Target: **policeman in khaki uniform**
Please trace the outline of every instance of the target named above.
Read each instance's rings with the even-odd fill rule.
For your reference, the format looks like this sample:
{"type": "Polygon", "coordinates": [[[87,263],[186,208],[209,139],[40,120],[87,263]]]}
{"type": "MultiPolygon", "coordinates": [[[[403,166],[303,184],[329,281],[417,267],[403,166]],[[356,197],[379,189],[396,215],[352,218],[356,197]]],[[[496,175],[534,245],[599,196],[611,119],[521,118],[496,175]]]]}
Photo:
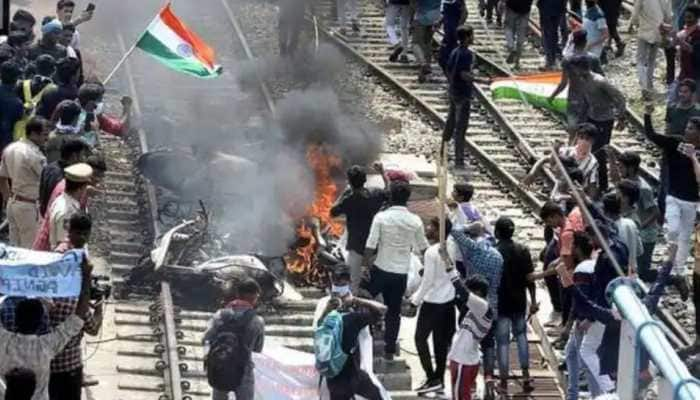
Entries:
{"type": "Polygon", "coordinates": [[[64,171],[64,177],[66,182],[65,191],[50,205],[50,209],[46,212],[49,219],[49,241],[51,249],[55,249],[58,244],[66,238],[67,233],[67,229],[66,225],[72,215],[78,212],[82,209],[81,200],[86,194],[87,187],[92,182],[93,170],[89,164],[83,163],[78,163],[65,168],[64,171]]]}
{"type": "Polygon", "coordinates": [[[31,248],[38,226],[38,213],[37,202],[39,191],[39,184],[41,172],[46,160],[42,150],[48,138],[49,132],[48,122],[44,118],[36,116],[30,119],[26,126],[26,137],[9,145],[4,149],[0,166],[0,193],[5,204],[10,236],[10,244],[18,247],[31,248]]]}

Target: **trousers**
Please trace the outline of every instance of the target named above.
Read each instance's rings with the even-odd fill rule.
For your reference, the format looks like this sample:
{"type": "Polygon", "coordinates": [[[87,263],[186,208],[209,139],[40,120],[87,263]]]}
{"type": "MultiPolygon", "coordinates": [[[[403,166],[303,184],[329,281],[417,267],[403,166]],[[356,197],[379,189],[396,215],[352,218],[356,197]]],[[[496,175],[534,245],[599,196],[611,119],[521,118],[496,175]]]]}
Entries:
{"type": "Polygon", "coordinates": [[[455,143],[455,164],[458,166],[464,166],[464,157],[465,137],[469,124],[471,99],[467,96],[460,96],[450,95],[450,102],[448,115],[443,136],[443,141],[448,141],[454,137],[455,143]]]}
{"type": "Polygon", "coordinates": [[[590,372],[581,361],[580,352],[583,336],[583,332],[574,327],[565,348],[566,365],[568,374],[567,391],[567,400],[578,400],[579,388],[579,372],[581,367],[583,367],[589,384],[589,389],[593,397],[600,395],[600,390],[597,385],[590,372]]]}
{"type": "Polygon", "coordinates": [[[408,49],[409,37],[409,29],[412,15],[412,11],[409,5],[387,4],[385,11],[385,29],[387,33],[389,43],[393,46],[400,44],[404,49],[408,49]],[[400,40],[396,30],[396,19],[400,18],[400,40]]]}
{"type": "Polygon", "coordinates": [[[80,400],[82,394],[83,372],[83,368],[81,367],[72,371],[51,373],[49,381],[49,396],[50,400],[80,400]]]}
{"type": "Polygon", "coordinates": [[[382,398],[380,391],[372,381],[368,374],[364,370],[358,369],[356,374],[352,378],[345,380],[334,379],[327,380],[327,384],[330,396],[330,400],[350,400],[355,398],[355,394],[369,400],[381,400],[382,398]]]}
{"type": "Polygon", "coordinates": [[[544,50],[547,65],[554,65],[555,63],[558,50],[559,38],[559,30],[561,15],[556,15],[552,16],[548,15],[543,15],[540,11],[540,22],[542,30],[542,43],[544,50]]]}
{"type": "Polygon", "coordinates": [[[20,201],[10,198],[7,207],[7,216],[9,227],[9,237],[10,243],[14,246],[26,248],[31,248],[35,236],[38,228],[38,210],[36,204],[20,201]]]}
{"type": "Polygon", "coordinates": [[[678,247],[674,263],[673,274],[685,274],[686,266],[690,248],[690,241],[692,233],[694,229],[697,203],[682,200],[670,195],[666,195],[665,225],[667,240],[670,243],[676,243],[678,247]]]}
{"type": "Polygon", "coordinates": [[[400,315],[402,300],[406,289],[407,281],[407,275],[384,271],[374,265],[370,271],[370,280],[368,290],[373,297],[382,294],[383,300],[387,308],[384,318],[385,328],[384,336],[385,346],[385,353],[390,354],[396,354],[396,345],[400,327],[401,319],[400,315]]]}
{"type": "Polygon", "coordinates": [[[414,338],[416,347],[422,367],[428,380],[439,379],[442,381],[445,371],[448,351],[456,328],[455,309],[453,302],[450,302],[441,304],[424,302],[421,306],[418,315],[417,324],[414,338]],[[435,367],[433,365],[427,339],[432,335],[433,347],[435,358],[435,367]]]}
{"type": "Polygon", "coordinates": [[[637,51],[636,58],[638,78],[641,89],[650,91],[653,90],[653,83],[654,73],[659,45],[655,43],[650,43],[638,38],[637,41],[637,51]]]}
{"type": "Polygon", "coordinates": [[[452,387],[452,400],[472,400],[471,393],[472,389],[475,385],[479,370],[479,365],[463,365],[450,360],[450,367],[452,387]]]}
{"type": "Polygon", "coordinates": [[[293,55],[296,51],[298,47],[299,39],[303,24],[303,20],[297,21],[290,18],[280,18],[279,23],[279,41],[280,55],[284,56],[287,55],[293,55]]]}
{"type": "Polygon", "coordinates": [[[432,63],[433,50],[432,52],[433,31],[433,27],[429,25],[428,26],[415,23],[412,37],[413,47],[413,52],[416,58],[416,63],[419,65],[428,66],[432,63]]]}
{"type": "Polygon", "coordinates": [[[521,313],[513,315],[499,315],[497,322],[496,335],[499,371],[501,380],[509,378],[509,370],[510,364],[509,360],[510,350],[510,338],[511,331],[516,342],[518,351],[518,356],[521,369],[529,369],[529,351],[526,330],[527,332],[525,313],[521,313]]]}
{"type": "Polygon", "coordinates": [[[516,52],[518,58],[522,53],[523,46],[527,36],[529,17],[529,13],[519,14],[506,7],[505,10],[505,26],[506,46],[509,51],[516,52]]]}
{"type": "Polygon", "coordinates": [[[600,322],[594,321],[584,335],[581,344],[580,355],[583,362],[593,378],[591,382],[599,387],[602,392],[608,392],[614,389],[614,384],[608,375],[601,375],[600,358],[597,352],[602,342],[605,329],[605,325],[600,322]]]}
{"type": "Polygon", "coordinates": [[[352,293],[357,293],[362,276],[361,265],[364,256],[352,250],[348,250],[348,254],[346,262],[350,270],[351,282],[351,287],[352,293]]]}

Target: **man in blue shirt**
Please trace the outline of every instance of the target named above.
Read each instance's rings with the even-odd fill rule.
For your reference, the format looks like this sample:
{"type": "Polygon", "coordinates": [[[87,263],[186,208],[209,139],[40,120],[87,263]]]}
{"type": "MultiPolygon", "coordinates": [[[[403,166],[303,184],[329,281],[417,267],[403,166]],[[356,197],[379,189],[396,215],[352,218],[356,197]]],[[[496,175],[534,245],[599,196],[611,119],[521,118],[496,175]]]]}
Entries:
{"type": "Polygon", "coordinates": [[[559,26],[565,12],[566,0],[538,0],[537,7],[538,5],[540,16],[540,22],[542,30],[542,40],[546,58],[546,62],[542,70],[553,70],[555,66],[558,51],[559,37],[559,26]]]}
{"type": "Polygon", "coordinates": [[[469,46],[473,41],[474,34],[472,26],[464,25],[458,28],[456,33],[459,46],[451,52],[445,67],[445,71],[449,84],[449,97],[450,101],[447,121],[443,135],[442,146],[454,137],[455,141],[455,168],[464,169],[464,154],[465,136],[469,121],[471,95],[473,82],[489,84],[488,80],[474,77],[471,72],[474,56],[469,46]]]}
{"type": "Polygon", "coordinates": [[[3,63],[0,67],[0,78],[1,82],[0,89],[0,152],[13,141],[13,132],[15,124],[22,118],[24,110],[22,102],[16,94],[16,87],[17,81],[20,77],[22,72],[18,65],[12,60],[3,63]]]}

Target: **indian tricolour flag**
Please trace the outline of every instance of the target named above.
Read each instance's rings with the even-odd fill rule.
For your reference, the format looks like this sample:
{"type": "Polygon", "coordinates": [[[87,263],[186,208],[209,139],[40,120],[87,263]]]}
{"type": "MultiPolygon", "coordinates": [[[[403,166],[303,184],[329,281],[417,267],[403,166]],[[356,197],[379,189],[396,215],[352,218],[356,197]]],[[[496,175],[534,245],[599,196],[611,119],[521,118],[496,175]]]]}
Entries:
{"type": "Polygon", "coordinates": [[[562,114],[566,113],[567,101],[567,89],[558,94],[550,104],[548,97],[552,94],[559,83],[561,78],[561,73],[555,72],[553,73],[547,73],[499,79],[494,80],[491,85],[491,94],[494,99],[505,98],[520,100],[538,106],[551,109],[562,114]]]}
{"type": "Polygon", "coordinates": [[[201,78],[211,78],[220,75],[222,68],[214,63],[215,53],[196,33],[192,31],[172,12],[169,2],[150,24],[136,46],[150,55],[171,69],[201,78]]]}

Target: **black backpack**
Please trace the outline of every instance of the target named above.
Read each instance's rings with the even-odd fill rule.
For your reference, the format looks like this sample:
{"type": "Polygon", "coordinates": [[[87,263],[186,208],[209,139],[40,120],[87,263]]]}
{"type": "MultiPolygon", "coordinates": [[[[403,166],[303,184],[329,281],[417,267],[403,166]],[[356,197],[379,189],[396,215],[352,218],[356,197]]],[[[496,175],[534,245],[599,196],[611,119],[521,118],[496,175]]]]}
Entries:
{"type": "Polygon", "coordinates": [[[205,361],[205,366],[208,382],[212,388],[221,391],[228,392],[235,391],[240,385],[247,367],[251,360],[251,350],[245,342],[247,331],[251,321],[257,316],[254,310],[249,310],[244,312],[243,316],[234,320],[227,321],[211,342],[211,346],[205,361]]]}

